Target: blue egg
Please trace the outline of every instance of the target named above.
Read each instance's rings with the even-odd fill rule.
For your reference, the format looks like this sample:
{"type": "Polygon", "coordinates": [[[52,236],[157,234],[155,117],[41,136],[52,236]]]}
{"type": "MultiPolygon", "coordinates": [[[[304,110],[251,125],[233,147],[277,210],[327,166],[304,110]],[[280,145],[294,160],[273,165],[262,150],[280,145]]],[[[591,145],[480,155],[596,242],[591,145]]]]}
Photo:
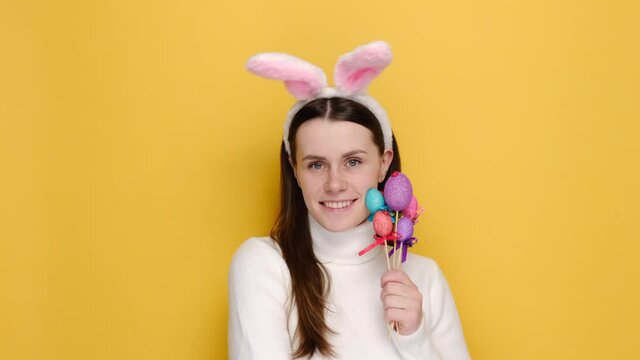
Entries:
{"type": "Polygon", "coordinates": [[[380,210],[385,208],[385,201],[383,196],[381,192],[374,188],[372,188],[367,191],[365,198],[365,202],[366,206],[370,213],[374,213],[380,210]]]}

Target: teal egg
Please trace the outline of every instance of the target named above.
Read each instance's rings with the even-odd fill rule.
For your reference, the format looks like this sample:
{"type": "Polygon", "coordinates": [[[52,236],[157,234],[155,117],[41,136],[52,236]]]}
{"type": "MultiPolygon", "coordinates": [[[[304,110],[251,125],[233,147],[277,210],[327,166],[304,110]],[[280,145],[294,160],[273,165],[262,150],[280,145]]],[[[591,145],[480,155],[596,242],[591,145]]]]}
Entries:
{"type": "Polygon", "coordinates": [[[370,213],[374,213],[384,208],[385,206],[385,201],[383,196],[381,192],[374,188],[372,188],[367,191],[365,198],[365,202],[366,206],[370,213]]]}

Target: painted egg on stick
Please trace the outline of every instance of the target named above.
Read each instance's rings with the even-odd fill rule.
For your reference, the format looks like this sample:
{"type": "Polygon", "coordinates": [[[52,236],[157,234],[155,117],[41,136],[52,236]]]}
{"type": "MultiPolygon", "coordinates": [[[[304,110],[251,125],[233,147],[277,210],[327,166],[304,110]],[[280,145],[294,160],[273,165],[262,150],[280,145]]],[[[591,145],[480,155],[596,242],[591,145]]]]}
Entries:
{"type": "Polygon", "coordinates": [[[402,212],[403,216],[407,217],[412,220],[415,224],[423,209],[419,207],[419,205],[415,196],[412,196],[411,200],[405,209],[402,210],[402,212]]]}
{"type": "Polygon", "coordinates": [[[384,190],[384,199],[387,205],[390,208],[396,211],[400,211],[406,208],[409,204],[413,195],[412,185],[408,178],[403,174],[395,170],[385,183],[384,190]]]}
{"type": "Polygon", "coordinates": [[[393,229],[393,225],[389,213],[385,211],[379,211],[374,215],[373,222],[373,226],[375,231],[378,236],[385,236],[391,233],[393,229]]]}
{"type": "Polygon", "coordinates": [[[366,206],[370,213],[375,213],[380,210],[382,210],[385,206],[385,201],[383,196],[380,191],[374,188],[370,188],[367,192],[365,196],[365,202],[366,206]]]}
{"type": "Polygon", "coordinates": [[[397,228],[397,232],[399,236],[399,241],[403,241],[412,237],[413,235],[414,229],[414,225],[412,221],[412,220],[407,217],[403,217],[398,220],[397,228]]]}

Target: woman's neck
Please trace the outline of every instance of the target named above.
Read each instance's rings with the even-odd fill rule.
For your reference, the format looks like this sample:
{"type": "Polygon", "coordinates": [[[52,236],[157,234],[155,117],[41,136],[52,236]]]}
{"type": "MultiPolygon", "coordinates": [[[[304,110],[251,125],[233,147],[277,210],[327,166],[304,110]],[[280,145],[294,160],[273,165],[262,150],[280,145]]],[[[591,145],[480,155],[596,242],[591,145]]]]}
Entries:
{"type": "Polygon", "coordinates": [[[357,264],[369,261],[375,257],[381,250],[378,245],[360,257],[357,253],[362,250],[374,242],[374,237],[375,232],[371,223],[365,220],[362,224],[348,230],[340,232],[333,232],[329,231],[323,227],[309,214],[309,225],[313,243],[313,247],[316,257],[323,263],[348,264],[357,264]]]}

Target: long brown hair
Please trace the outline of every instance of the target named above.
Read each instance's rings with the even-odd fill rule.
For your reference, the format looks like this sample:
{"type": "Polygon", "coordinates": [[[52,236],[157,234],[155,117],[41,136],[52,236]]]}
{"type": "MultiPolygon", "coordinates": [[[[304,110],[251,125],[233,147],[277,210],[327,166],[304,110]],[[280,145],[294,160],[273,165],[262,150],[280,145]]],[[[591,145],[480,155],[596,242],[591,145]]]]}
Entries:
{"type": "MultiPolygon", "coordinates": [[[[329,333],[335,333],[325,322],[326,298],[330,285],[330,281],[327,271],[314,254],[308,219],[308,214],[301,190],[298,185],[283,142],[280,159],[281,177],[280,208],[278,217],[271,231],[271,236],[279,245],[291,276],[292,286],[292,298],[297,308],[298,322],[295,333],[298,344],[293,353],[294,358],[310,357],[317,351],[326,357],[335,355],[327,338],[329,333]]],[[[349,121],[362,125],[371,131],[373,140],[382,156],[384,149],[384,143],[382,130],[378,121],[372,112],[360,103],[344,98],[334,97],[316,99],[303,106],[293,117],[288,136],[291,150],[291,158],[295,165],[295,136],[298,129],[305,121],[317,118],[325,118],[335,121],[349,121]]],[[[395,138],[393,138],[393,146],[394,156],[383,182],[378,185],[381,190],[392,171],[400,171],[400,158],[395,138]]]]}

